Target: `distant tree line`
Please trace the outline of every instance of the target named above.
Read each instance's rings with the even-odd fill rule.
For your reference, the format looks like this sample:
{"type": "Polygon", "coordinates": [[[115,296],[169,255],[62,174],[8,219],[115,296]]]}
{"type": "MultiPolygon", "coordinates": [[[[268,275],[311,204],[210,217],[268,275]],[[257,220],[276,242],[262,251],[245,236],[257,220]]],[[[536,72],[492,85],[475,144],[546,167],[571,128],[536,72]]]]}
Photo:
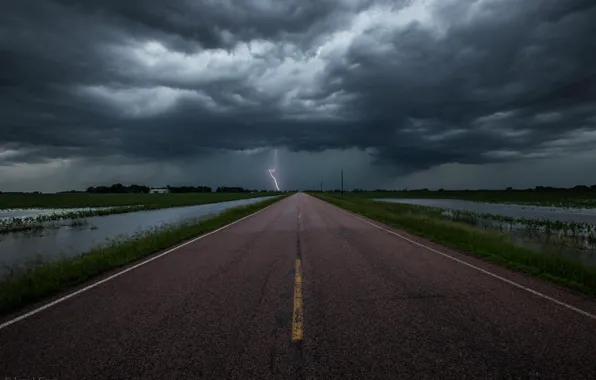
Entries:
{"type": "MultiPolygon", "coordinates": [[[[151,189],[150,187],[143,185],[138,185],[134,184],[129,186],[126,186],[119,183],[109,186],[104,186],[88,187],[85,193],[149,193],[151,189]]],[[[211,187],[205,186],[170,186],[166,186],[170,193],[183,193],[212,192],[211,187]]]]}
{"type": "Polygon", "coordinates": [[[218,188],[217,186],[216,192],[231,192],[235,193],[242,192],[250,192],[253,190],[245,189],[242,187],[235,187],[219,186],[218,188]]]}
{"type": "Polygon", "coordinates": [[[208,186],[180,186],[178,187],[170,186],[165,187],[172,193],[197,193],[212,192],[212,188],[208,186]]]}
{"type": "Polygon", "coordinates": [[[216,192],[230,192],[234,193],[243,192],[253,193],[258,192],[263,193],[274,192],[276,191],[270,190],[266,190],[250,189],[246,189],[242,187],[234,187],[220,186],[216,188],[216,192]]]}
{"type": "Polygon", "coordinates": [[[10,191],[4,192],[0,191],[0,194],[43,194],[39,191],[26,192],[10,191]]]}
{"type": "MultiPolygon", "coordinates": [[[[525,192],[529,191],[534,192],[592,192],[596,191],[596,185],[589,186],[585,185],[577,185],[570,188],[566,188],[543,186],[537,186],[533,188],[521,189],[514,189],[511,187],[507,187],[505,191],[514,191],[525,192]]],[[[458,190],[446,190],[442,188],[435,190],[429,190],[428,188],[414,189],[383,189],[367,190],[359,188],[351,189],[351,192],[356,193],[376,192],[380,193],[397,192],[410,192],[415,193],[436,191],[441,192],[451,191],[454,192],[464,192],[487,191],[501,191],[503,190],[492,189],[468,190],[470,189],[458,190]]],[[[336,193],[342,191],[338,189],[328,189],[323,192],[332,192],[336,193]]],[[[305,190],[311,192],[321,192],[320,189],[305,190]]]]}
{"type": "MultiPolygon", "coordinates": [[[[521,189],[513,189],[512,187],[508,187],[504,190],[509,191],[524,191],[547,192],[551,192],[588,191],[586,192],[596,191],[596,185],[589,186],[585,185],[577,185],[570,188],[559,187],[541,186],[537,186],[533,188],[521,189]]],[[[409,189],[396,189],[392,190],[388,189],[381,189],[369,190],[372,192],[427,192],[434,191],[427,188],[415,189],[409,189]]],[[[500,191],[495,189],[490,189],[471,190],[466,189],[462,190],[450,190],[459,192],[462,191],[466,192],[481,191],[500,191]]],[[[357,193],[362,192],[369,192],[366,190],[357,188],[351,191],[357,193]]],[[[440,192],[449,191],[442,189],[434,190],[440,192]]],[[[327,190],[330,191],[336,192],[339,190],[327,190]]]]}
{"type": "MultiPolygon", "coordinates": [[[[532,190],[537,191],[544,191],[548,192],[559,191],[596,191],[596,185],[589,186],[583,185],[577,185],[572,188],[561,188],[553,187],[537,186],[532,190]]],[[[511,188],[507,188],[507,190],[514,190],[511,188]]],[[[527,190],[531,190],[533,189],[529,189],[527,190]]]]}
{"type": "Polygon", "coordinates": [[[92,186],[87,188],[86,193],[149,193],[150,189],[148,186],[140,185],[132,184],[134,185],[126,186],[118,183],[110,186],[100,186],[94,187],[92,186]]]}
{"type": "MultiPolygon", "coordinates": [[[[84,191],[74,190],[62,191],[58,193],[149,193],[151,188],[147,186],[135,184],[128,186],[119,183],[109,186],[94,186],[89,187],[84,191]]],[[[515,189],[507,186],[506,191],[517,191],[521,192],[525,191],[540,192],[596,192],[596,185],[577,185],[571,188],[544,186],[537,186],[533,188],[521,189],[515,189]]],[[[208,186],[165,186],[172,193],[198,193],[213,192],[212,188],[208,186]]],[[[432,191],[427,188],[417,189],[384,189],[366,190],[357,188],[350,191],[355,193],[370,192],[428,192],[432,191]]],[[[215,191],[218,192],[253,192],[270,193],[275,191],[269,190],[246,189],[242,187],[236,187],[218,186],[215,191]]],[[[4,192],[0,191],[0,194],[40,194],[43,193],[39,191],[23,192],[14,191],[4,192]]],[[[485,191],[500,191],[494,189],[490,190],[486,189],[482,190],[465,190],[449,190],[450,191],[464,192],[485,191]]],[[[341,192],[340,188],[339,189],[325,190],[325,192],[341,192]]],[[[320,192],[320,189],[306,190],[312,192],[320,192]]],[[[298,190],[286,190],[286,192],[295,192],[298,190]]],[[[439,189],[440,192],[448,190],[439,189]]]]}
{"type": "MultiPolygon", "coordinates": [[[[142,185],[134,185],[126,186],[119,183],[109,186],[104,186],[88,187],[85,193],[149,193],[151,189],[150,187],[142,185]]],[[[164,187],[169,190],[170,193],[210,193],[214,191],[210,186],[168,186],[164,187]]],[[[256,190],[246,189],[242,187],[236,187],[218,186],[215,191],[218,192],[232,192],[236,193],[241,192],[264,192],[262,193],[271,192],[268,190],[256,190]]],[[[75,193],[78,191],[72,190],[64,193],[75,193]]]]}

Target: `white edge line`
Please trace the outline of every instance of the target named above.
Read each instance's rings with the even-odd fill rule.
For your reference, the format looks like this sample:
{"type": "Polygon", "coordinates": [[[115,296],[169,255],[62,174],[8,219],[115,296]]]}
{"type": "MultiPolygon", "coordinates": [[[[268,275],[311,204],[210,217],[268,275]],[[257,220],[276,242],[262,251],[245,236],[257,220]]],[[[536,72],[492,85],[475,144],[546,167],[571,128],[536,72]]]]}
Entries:
{"type": "MultiPolygon", "coordinates": [[[[338,209],[348,214],[377,228],[394,235],[404,240],[454,261],[474,269],[513,286],[550,301],[556,304],[569,309],[585,316],[596,320],[596,315],[578,308],[574,306],[527,287],[508,279],[457,258],[444,253],[420,243],[406,237],[395,232],[382,227],[365,219],[334,205],[338,209]]],[[[328,204],[330,202],[324,202],[328,204]]]]}
{"type": "Polygon", "coordinates": [[[49,308],[87,291],[144,265],[160,258],[185,246],[195,242],[218,232],[257,214],[277,204],[277,202],[224,226],[223,226],[215,230],[201,235],[191,240],[176,246],[158,255],[145,260],[110,276],[64,296],[24,314],[14,318],[4,323],[0,324],[0,330],[49,308]]]}

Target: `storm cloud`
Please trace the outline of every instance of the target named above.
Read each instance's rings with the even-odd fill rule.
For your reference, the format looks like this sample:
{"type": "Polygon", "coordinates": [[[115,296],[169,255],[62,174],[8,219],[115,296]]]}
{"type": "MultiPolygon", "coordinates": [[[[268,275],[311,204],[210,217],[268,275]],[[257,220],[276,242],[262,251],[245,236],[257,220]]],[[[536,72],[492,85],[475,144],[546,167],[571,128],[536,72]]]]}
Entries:
{"type": "MultiPolygon", "coordinates": [[[[592,0],[539,1],[491,0],[366,1],[362,0],[218,1],[19,0],[1,2],[0,12],[0,184],[43,186],[43,166],[61,167],[61,185],[84,186],[98,180],[183,181],[241,182],[256,187],[270,186],[264,171],[273,147],[285,152],[286,183],[307,188],[324,176],[319,158],[333,163],[328,170],[354,166],[353,188],[401,183],[407,175],[421,183],[420,174],[460,165],[519,167],[592,156],[596,144],[596,4],[592,0]],[[75,173],[95,166],[105,168],[88,179],[75,173]]],[[[560,171],[535,181],[556,182],[560,171]]],[[[465,180],[459,186],[481,186],[465,180]]],[[[452,176],[465,175],[454,169],[452,176]]]]}

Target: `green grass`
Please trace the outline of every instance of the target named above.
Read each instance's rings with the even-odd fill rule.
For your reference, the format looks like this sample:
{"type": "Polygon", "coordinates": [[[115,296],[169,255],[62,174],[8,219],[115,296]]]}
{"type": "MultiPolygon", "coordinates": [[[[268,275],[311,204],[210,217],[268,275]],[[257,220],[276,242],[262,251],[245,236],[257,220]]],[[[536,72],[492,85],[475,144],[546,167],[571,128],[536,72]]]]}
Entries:
{"type": "Polygon", "coordinates": [[[286,195],[250,205],[233,208],[207,220],[175,226],[149,232],[135,238],[120,242],[114,242],[108,245],[94,249],[78,257],[47,263],[42,263],[30,267],[23,271],[14,273],[0,284],[0,313],[6,313],[29,303],[75,286],[111,269],[123,266],[197,236],[216,229],[257,211],[286,197],[286,195]]]}
{"type": "Polygon", "coordinates": [[[96,194],[79,193],[69,194],[8,194],[0,193],[0,209],[39,208],[49,209],[56,208],[77,208],[142,205],[154,208],[162,208],[202,204],[275,195],[280,194],[271,192],[239,193],[186,193],[164,194],[96,194]]]}
{"type": "Polygon", "coordinates": [[[588,191],[579,191],[575,190],[557,191],[506,190],[475,190],[471,191],[401,191],[363,192],[349,193],[351,196],[368,199],[379,198],[421,198],[444,199],[458,199],[478,202],[499,203],[511,203],[533,205],[561,207],[577,207],[596,208],[596,191],[592,190],[588,191]]]}
{"type": "Polygon", "coordinates": [[[446,246],[528,274],[549,280],[553,282],[582,292],[596,297],[596,268],[587,266],[581,263],[559,255],[548,252],[539,252],[513,244],[508,238],[506,234],[494,231],[489,231],[464,224],[440,219],[431,212],[423,215],[415,213],[414,206],[377,202],[355,196],[349,195],[342,197],[328,194],[312,193],[316,197],[343,208],[446,246]]]}

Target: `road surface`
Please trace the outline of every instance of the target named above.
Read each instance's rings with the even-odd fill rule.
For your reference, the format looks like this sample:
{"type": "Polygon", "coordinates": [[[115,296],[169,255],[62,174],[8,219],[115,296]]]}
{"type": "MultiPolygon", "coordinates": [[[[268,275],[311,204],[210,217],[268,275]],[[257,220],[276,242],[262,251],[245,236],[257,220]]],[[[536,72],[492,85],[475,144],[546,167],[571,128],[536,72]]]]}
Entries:
{"type": "MultiPolygon", "coordinates": [[[[194,242],[117,277],[56,304],[0,329],[0,378],[87,379],[395,379],[450,378],[454,379],[549,378],[578,379],[596,378],[596,309],[594,303],[552,286],[417,239],[405,240],[335,207],[303,194],[297,194],[229,227],[194,242]],[[301,298],[303,307],[294,304],[296,296],[301,298]]],[[[18,314],[3,319],[8,322],[18,314]]]]}

